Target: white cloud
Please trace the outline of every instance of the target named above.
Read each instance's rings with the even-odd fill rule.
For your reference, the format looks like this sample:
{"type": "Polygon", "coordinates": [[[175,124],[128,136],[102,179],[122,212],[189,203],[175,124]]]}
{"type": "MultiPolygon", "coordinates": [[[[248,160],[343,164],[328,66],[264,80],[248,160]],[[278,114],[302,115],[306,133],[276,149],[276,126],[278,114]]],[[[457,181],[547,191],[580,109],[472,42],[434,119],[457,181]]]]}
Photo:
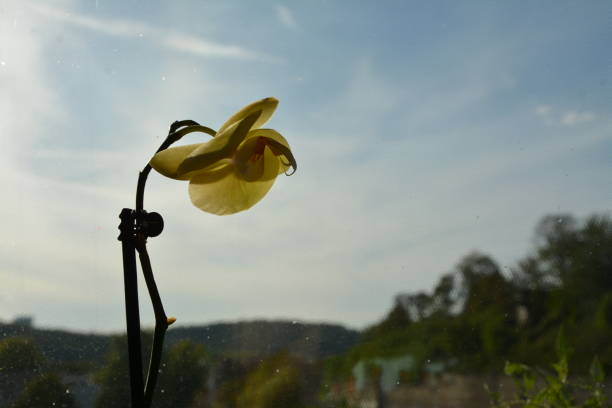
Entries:
{"type": "Polygon", "coordinates": [[[547,116],[552,111],[552,107],[548,105],[539,105],[535,107],[534,112],[536,115],[541,116],[547,116]]]}
{"type": "Polygon", "coordinates": [[[251,51],[237,45],[223,44],[206,40],[199,37],[182,33],[159,29],[147,24],[136,21],[121,19],[101,19],[62,10],[40,4],[37,4],[31,7],[37,12],[46,17],[62,21],[62,22],[111,36],[148,39],[172,51],[183,52],[197,56],[224,58],[249,59],[257,59],[273,61],[278,59],[251,51]]]}
{"type": "MultiPolygon", "coordinates": [[[[0,280],[4,283],[0,292],[1,319],[20,314],[34,314],[46,324],[61,325],[76,310],[92,312],[99,306],[95,303],[117,293],[106,271],[120,269],[120,261],[103,255],[116,250],[116,226],[107,227],[109,207],[117,212],[124,197],[117,189],[89,183],[79,184],[53,180],[46,173],[38,174],[32,170],[32,165],[46,160],[55,163],[55,168],[64,167],[73,171],[90,168],[93,156],[110,163],[121,161],[114,154],[99,152],[75,152],[61,149],[47,150],[44,140],[50,136],[49,127],[63,127],[72,119],[70,107],[62,97],[60,86],[49,68],[55,62],[48,59],[48,50],[56,45],[57,26],[39,14],[30,13],[23,3],[17,1],[4,4],[0,17],[0,58],[4,63],[0,68],[0,110],[2,117],[0,126],[0,182],[4,191],[0,221],[5,232],[0,238],[0,280]]],[[[90,320],[88,328],[96,328],[96,323],[90,320]]]]}
{"type": "Polygon", "coordinates": [[[104,34],[115,36],[133,36],[142,35],[146,32],[151,31],[151,27],[141,23],[133,21],[119,19],[107,20],[85,16],[77,13],[69,12],[38,3],[31,6],[33,10],[47,17],[104,34]]]}
{"type": "Polygon", "coordinates": [[[168,33],[165,35],[159,36],[162,44],[171,49],[201,56],[212,56],[230,58],[253,59],[260,58],[257,54],[238,46],[230,45],[223,45],[204,40],[196,37],[177,33],[168,33]]]}
{"type": "Polygon", "coordinates": [[[560,119],[560,124],[567,126],[572,126],[583,123],[589,122],[595,119],[595,114],[591,112],[585,112],[569,111],[564,114],[560,119]]]}
{"type": "Polygon", "coordinates": [[[284,5],[276,5],[276,14],[279,21],[286,27],[294,30],[298,28],[297,23],[292,12],[289,8],[284,5]]]}
{"type": "Polygon", "coordinates": [[[544,119],[545,123],[549,125],[560,125],[569,127],[593,121],[596,117],[595,113],[587,111],[579,111],[571,110],[559,115],[552,115],[555,110],[551,105],[542,104],[535,107],[533,111],[536,115],[544,119]]]}
{"type": "Polygon", "coordinates": [[[23,164],[13,159],[21,154],[28,145],[48,126],[66,118],[66,113],[56,94],[56,89],[50,84],[48,71],[44,69],[46,61],[43,54],[43,50],[49,38],[41,35],[34,28],[41,29],[45,25],[36,19],[31,19],[23,11],[18,2],[13,3],[9,2],[0,14],[0,81],[0,110],[2,117],[0,124],[0,146],[1,166],[12,169],[23,164]]]}

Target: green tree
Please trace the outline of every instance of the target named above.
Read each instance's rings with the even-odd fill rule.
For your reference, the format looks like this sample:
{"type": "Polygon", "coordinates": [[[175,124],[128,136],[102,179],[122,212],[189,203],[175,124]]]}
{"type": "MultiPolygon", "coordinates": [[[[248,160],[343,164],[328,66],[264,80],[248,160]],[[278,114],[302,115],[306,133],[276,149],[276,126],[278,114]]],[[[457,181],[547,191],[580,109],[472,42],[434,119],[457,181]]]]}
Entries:
{"type": "Polygon", "coordinates": [[[197,392],[204,389],[208,371],[208,358],[203,346],[195,343],[189,340],[183,340],[170,348],[166,354],[166,362],[159,376],[158,386],[154,398],[153,406],[160,408],[188,407],[194,399],[197,392]]]}
{"type": "Polygon", "coordinates": [[[519,263],[513,272],[513,281],[518,290],[520,303],[528,310],[528,318],[517,355],[518,359],[540,364],[552,357],[551,348],[555,333],[562,324],[566,326],[570,337],[575,338],[577,352],[573,357],[573,364],[580,371],[587,371],[590,353],[596,349],[605,365],[612,365],[612,347],[609,341],[612,328],[606,324],[612,286],[610,275],[612,268],[612,222],[609,216],[593,215],[581,222],[568,214],[545,216],[537,226],[535,240],[536,247],[532,254],[519,263]]]}
{"type": "Polygon", "coordinates": [[[596,325],[600,330],[604,330],[608,332],[612,332],[612,292],[603,296],[600,301],[597,310],[596,317],[596,325]]]}
{"type": "Polygon", "coordinates": [[[225,356],[215,366],[215,381],[216,385],[215,394],[215,407],[236,408],[238,404],[238,398],[244,386],[246,380],[249,374],[255,368],[249,362],[242,358],[229,357],[225,356]]]}
{"type": "Polygon", "coordinates": [[[581,224],[577,222],[575,218],[567,215],[555,215],[544,217],[537,228],[536,242],[539,244],[536,251],[539,267],[546,279],[554,284],[556,289],[554,293],[559,314],[569,313],[572,317],[579,319],[592,314],[595,310],[602,296],[612,292],[612,280],[609,275],[612,270],[612,221],[609,217],[596,215],[587,218],[585,222],[581,224]]]}
{"type": "Polygon", "coordinates": [[[432,310],[433,300],[431,296],[424,292],[420,292],[410,295],[406,295],[403,297],[404,301],[403,303],[408,311],[410,319],[416,321],[421,321],[427,318],[431,314],[432,310]]]}
{"type": "Polygon", "coordinates": [[[411,324],[411,320],[406,309],[402,303],[402,299],[401,296],[396,296],[395,303],[392,309],[382,321],[366,329],[362,335],[366,338],[373,338],[383,333],[387,333],[391,331],[405,329],[411,324]]]}
{"type": "Polygon", "coordinates": [[[130,404],[130,388],[129,369],[127,349],[127,338],[124,336],[115,336],[111,342],[110,350],[106,357],[106,365],[96,373],[95,378],[96,382],[100,385],[100,391],[97,396],[95,406],[98,408],[129,408],[130,404]]]}
{"type": "Polygon", "coordinates": [[[31,379],[41,374],[45,366],[45,359],[41,352],[31,339],[22,337],[13,337],[0,342],[0,404],[8,404],[11,400],[12,402],[31,379]]]}
{"type": "Polygon", "coordinates": [[[451,273],[452,274],[446,274],[441,277],[433,291],[432,298],[433,307],[431,313],[447,317],[451,315],[453,306],[455,305],[457,300],[456,298],[455,275],[451,273]]]}
{"type": "Polygon", "coordinates": [[[5,373],[30,372],[39,373],[43,366],[45,361],[44,357],[38,348],[31,339],[22,337],[13,337],[0,342],[0,372],[5,373]]]}
{"type": "Polygon", "coordinates": [[[462,314],[467,315],[472,315],[484,313],[493,309],[504,314],[513,308],[513,293],[511,285],[501,273],[499,268],[495,261],[488,256],[478,253],[472,253],[461,260],[457,267],[457,271],[462,280],[461,295],[463,302],[462,314]]]}
{"type": "Polygon", "coordinates": [[[515,314],[516,308],[515,293],[512,284],[504,277],[495,261],[484,254],[473,253],[463,258],[457,267],[457,272],[461,279],[461,297],[463,301],[463,306],[459,318],[463,328],[463,336],[456,341],[465,342],[466,346],[463,362],[470,366],[475,367],[500,366],[517,338],[515,314]]]}
{"type": "Polygon", "coordinates": [[[263,361],[261,365],[248,376],[242,391],[238,398],[238,408],[298,408],[306,406],[312,397],[312,393],[308,394],[308,388],[305,382],[308,376],[301,364],[286,353],[282,353],[278,355],[263,361]]]}
{"type": "Polygon", "coordinates": [[[50,407],[65,408],[73,408],[77,406],[72,395],[68,392],[67,388],[55,374],[47,373],[30,381],[12,406],[12,408],[46,408],[50,407]]]}
{"type": "MultiPolygon", "coordinates": [[[[202,346],[186,340],[174,345],[165,350],[162,360],[162,366],[152,404],[154,408],[187,407],[192,402],[197,392],[204,387],[207,372],[205,363],[207,358],[202,346]]],[[[111,349],[106,358],[106,364],[96,375],[96,381],[100,384],[101,389],[96,400],[96,408],[129,408],[130,402],[130,385],[128,372],[129,368],[127,350],[127,341],[125,336],[113,338],[111,349]]],[[[143,336],[143,353],[146,357],[150,348],[149,337],[143,336]]]]}
{"type": "Polygon", "coordinates": [[[582,221],[567,215],[551,215],[543,218],[535,230],[534,248],[511,269],[512,273],[506,276],[492,257],[475,251],[461,259],[452,272],[442,276],[432,292],[403,293],[397,296],[394,306],[383,320],[367,329],[356,346],[343,357],[329,362],[326,379],[344,380],[356,362],[375,357],[386,357],[410,354],[418,362],[430,360],[446,362],[450,369],[472,373],[501,369],[505,360],[523,361],[540,366],[554,358],[554,338],[563,324],[576,346],[571,363],[576,372],[586,373],[592,353],[598,354],[605,369],[612,369],[612,278],[612,220],[609,216],[593,215],[582,221]]]}

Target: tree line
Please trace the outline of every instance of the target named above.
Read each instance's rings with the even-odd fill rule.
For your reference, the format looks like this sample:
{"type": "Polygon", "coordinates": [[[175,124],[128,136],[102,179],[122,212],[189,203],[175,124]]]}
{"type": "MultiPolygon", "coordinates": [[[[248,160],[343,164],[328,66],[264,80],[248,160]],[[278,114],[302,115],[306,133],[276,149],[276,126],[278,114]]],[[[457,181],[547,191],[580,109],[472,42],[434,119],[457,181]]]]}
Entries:
{"type": "MultiPolygon", "coordinates": [[[[606,370],[612,366],[612,242],[612,221],[608,215],[592,215],[581,221],[570,215],[551,215],[543,218],[536,227],[533,249],[505,273],[491,256],[478,252],[469,253],[448,273],[442,276],[431,292],[401,293],[396,296],[394,305],[385,318],[365,330],[358,345],[344,355],[327,360],[327,374],[331,379],[350,376],[350,369],[359,360],[382,356],[412,355],[422,364],[428,361],[442,362],[450,371],[472,373],[500,372],[508,359],[541,366],[554,361],[555,339],[562,326],[574,350],[571,363],[580,371],[586,371],[595,353],[606,370]]],[[[413,380],[418,381],[419,373],[414,373],[413,380]]]]}

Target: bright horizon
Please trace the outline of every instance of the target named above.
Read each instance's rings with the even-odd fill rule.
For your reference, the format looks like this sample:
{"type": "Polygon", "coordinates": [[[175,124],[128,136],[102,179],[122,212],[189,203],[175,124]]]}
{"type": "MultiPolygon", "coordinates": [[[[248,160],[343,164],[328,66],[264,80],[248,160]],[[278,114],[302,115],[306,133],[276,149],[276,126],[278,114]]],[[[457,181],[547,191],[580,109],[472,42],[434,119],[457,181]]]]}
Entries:
{"type": "MultiPolygon", "coordinates": [[[[249,211],[223,218],[204,213],[190,204],[186,184],[151,173],[145,197],[145,209],[163,214],[165,231],[148,242],[153,268],[167,314],[178,318],[177,325],[257,319],[336,323],[361,329],[386,315],[397,293],[428,290],[473,249],[491,256],[505,272],[530,251],[535,226],[543,215],[566,213],[581,217],[596,213],[610,214],[612,155],[612,91],[609,2],[546,1],[529,4],[443,1],[422,4],[399,1],[363,4],[346,1],[265,2],[138,2],[9,0],[0,7],[0,180],[5,190],[2,198],[0,252],[0,322],[31,314],[36,326],[98,332],[121,331],[125,328],[121,251],[117,228],[120,209],[133,206],[137,177],[175,120],[192,119],[216,129],[239,108],[263,97],[276,96],[281,103],[268,125],[287,137],[299,165],[295,176],[278,178],[270,193],[249,211]]],[[[147,294],[141,290],[142,327],[154,324],[147,294]]]]}

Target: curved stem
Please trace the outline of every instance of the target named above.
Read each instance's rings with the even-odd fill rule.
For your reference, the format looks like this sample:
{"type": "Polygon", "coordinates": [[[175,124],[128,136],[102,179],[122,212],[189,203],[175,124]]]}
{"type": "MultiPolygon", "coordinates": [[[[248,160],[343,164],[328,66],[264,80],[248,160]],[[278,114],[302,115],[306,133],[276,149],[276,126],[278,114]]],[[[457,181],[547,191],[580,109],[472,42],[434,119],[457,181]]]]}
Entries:
{"type": "Polygon", "coordinates": [[[148,372],[144,389],[144,408],[149,407],[151,403],[158,376],[165,334],[169,324],[154,278],[150,260],[146,247],[146,240],[137,240],[136,248],[138,252],[143,273],[147,287],[153,306],[155,317],[155,325],[153,342],[148,372]]]}
{"type": "MultiPolygon", "coordinates": [[[[216,133],[213,129],[200,125],[196,122],[191,120],[185,120],[183,121],[176,121],[171,126],[167,137],[157,150],[156,153],[166,149],[186,135],[193,132],[201,132],[206,133],[214,137],[216,133]]],[[[139,212],[143,211],[144,192],[147,178],[151,170],[151,166],[148,163],[139,174],[136,196],[136,211],[139,212]]]]}
{"type": "MultiPolygon", "coordinates": [[[[146,181],[152,167],[148,163],[139,174],[136,195],[136,207],[135,216],[136,224],[134,240],[134,246],[138,252],[142,270],[154,311],[155,317],[155,323],[154,336],[146,383],[144,387],[144,395],[143,408],[150,407],[157,380],[163,347],[164,339],[169,323],[155,282],[150,260],[146,247],[147,234],[140,229],[140,223],[144,214],[143,204],[146,181]]],[[[170,127],[168,135],[157,151],[158,152],[166,149],[185,135],[194,132],[203,132],[215,136],[216,132],[191,120],[175,121],[170,127]]]]}

